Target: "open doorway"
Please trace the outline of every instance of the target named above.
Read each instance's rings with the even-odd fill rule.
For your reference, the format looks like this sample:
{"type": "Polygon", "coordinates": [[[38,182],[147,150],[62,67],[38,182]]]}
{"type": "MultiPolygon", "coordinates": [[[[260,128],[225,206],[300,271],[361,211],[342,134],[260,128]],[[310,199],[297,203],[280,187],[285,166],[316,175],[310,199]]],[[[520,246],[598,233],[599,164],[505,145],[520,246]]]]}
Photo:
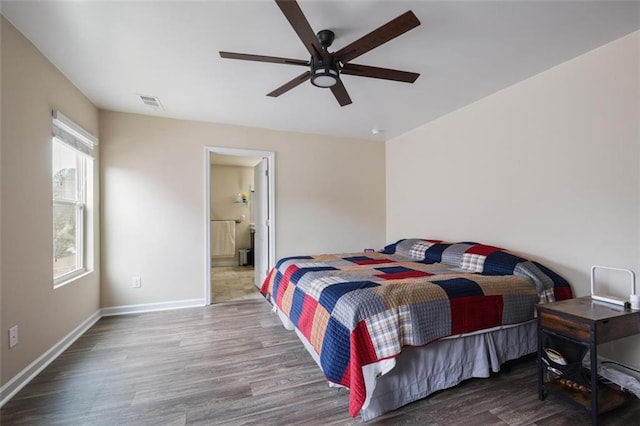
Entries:
{"type": "Polygon", "coordinates": [[[273,169],[274,153],[248,150],[206,147],[206,235],[205,253],[207,270],[205,274],[205,299],[208,304],[259,297],[258,288],[266,276],[268,270],[274,263],[273,217],[274,217],[273,169]]]}

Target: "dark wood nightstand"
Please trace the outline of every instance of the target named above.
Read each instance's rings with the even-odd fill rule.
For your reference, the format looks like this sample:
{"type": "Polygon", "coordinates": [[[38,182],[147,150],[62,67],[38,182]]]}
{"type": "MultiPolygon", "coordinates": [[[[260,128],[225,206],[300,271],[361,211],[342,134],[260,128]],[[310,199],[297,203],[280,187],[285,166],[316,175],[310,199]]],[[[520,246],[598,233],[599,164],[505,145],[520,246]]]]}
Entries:
{"type": "MultiPolygon", "coordinates": [[[[598,386],[597,365],[597,345],[640,333],[640,311],[633,311],[622,307],[592,300],[589,296],[544,304],[536,306],[538,322],[538,397],[543,401],[547,393],[556,394],[580,405],[592,413],[592,425],[597,425],[600,414],[615,408],[624,403],[626,399],[624,394],[607,386],[598,386]],[[591,390],[586,392],[574,389],[561,380],[545,380],[545,374],[550,367],[568,375],[570,370],[575,375],[581,375],[591,390]],[[545,345],[553,346],[560,353],[574,353],[574,359],[567,360],[567,366],[554,364],[545,353],[545,345]],[[590,370],[582,369],[580,353],[584,354],[588,348],[590,355],[590,370]]],[[[578,385],[581,377],[577,377],[578,385]]]]}

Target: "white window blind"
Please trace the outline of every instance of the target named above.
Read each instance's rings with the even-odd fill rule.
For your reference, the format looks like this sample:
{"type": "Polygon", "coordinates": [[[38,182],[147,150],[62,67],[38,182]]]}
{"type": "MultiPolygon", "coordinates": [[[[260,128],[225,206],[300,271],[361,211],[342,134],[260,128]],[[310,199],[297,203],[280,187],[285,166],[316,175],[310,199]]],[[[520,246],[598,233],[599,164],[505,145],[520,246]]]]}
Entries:
{"type": "Polygon", "coordinates": [[[98,139],[94,136],[76,124],[71,120],[58,111],[53,111],[53,136],[62,142],[74,149],[94,159],[95,155],[94,152],[98,143],[98,139]]]}

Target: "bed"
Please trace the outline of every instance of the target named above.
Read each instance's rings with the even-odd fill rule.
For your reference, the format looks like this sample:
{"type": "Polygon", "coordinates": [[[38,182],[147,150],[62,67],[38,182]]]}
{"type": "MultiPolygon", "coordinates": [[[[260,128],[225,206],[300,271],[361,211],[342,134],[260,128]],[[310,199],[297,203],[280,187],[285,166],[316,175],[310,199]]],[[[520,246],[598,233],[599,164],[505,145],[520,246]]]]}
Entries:
{"type": "Polygon", "coordinates": [[[497,247],[471,242],[450,243],[438,240],[402,239],[379,252],[287,257],[279,260],[262,285],[261,292],[270,301],[285,327],[295,331],[331,385],[349,388],[349,414],[367,420],[472,377],[488,377],[491,371],[498,372],[502,363],[536,351],[535,304],[570,298],[573,292],[566,280],[546,267],[497,247]]]}

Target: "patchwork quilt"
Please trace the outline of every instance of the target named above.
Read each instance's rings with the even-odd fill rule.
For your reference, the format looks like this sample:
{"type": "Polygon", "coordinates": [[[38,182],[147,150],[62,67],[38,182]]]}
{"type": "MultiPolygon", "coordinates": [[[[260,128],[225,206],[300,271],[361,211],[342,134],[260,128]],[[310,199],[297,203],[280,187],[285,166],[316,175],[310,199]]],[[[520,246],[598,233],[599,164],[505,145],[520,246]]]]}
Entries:
{"type": "Polygon", "coordinates": [[[362,366],[387,358],[399,356],[403,346],[421,346],[444,337],[527,321],[533,318],[535,304],[572,297],[571,287],[564,279],[539,263],[527,260],[500,248],[471,242],[449,243],[435,240],[407,239],[387,246],[382,252],[289,257],[281,259],[267,277],[260,290],[300,331],[318,354],[323,372],[327,379],[350,389],[349,411],[354,418],[363,406],[366,392],[362,370],[362,366]]]}

